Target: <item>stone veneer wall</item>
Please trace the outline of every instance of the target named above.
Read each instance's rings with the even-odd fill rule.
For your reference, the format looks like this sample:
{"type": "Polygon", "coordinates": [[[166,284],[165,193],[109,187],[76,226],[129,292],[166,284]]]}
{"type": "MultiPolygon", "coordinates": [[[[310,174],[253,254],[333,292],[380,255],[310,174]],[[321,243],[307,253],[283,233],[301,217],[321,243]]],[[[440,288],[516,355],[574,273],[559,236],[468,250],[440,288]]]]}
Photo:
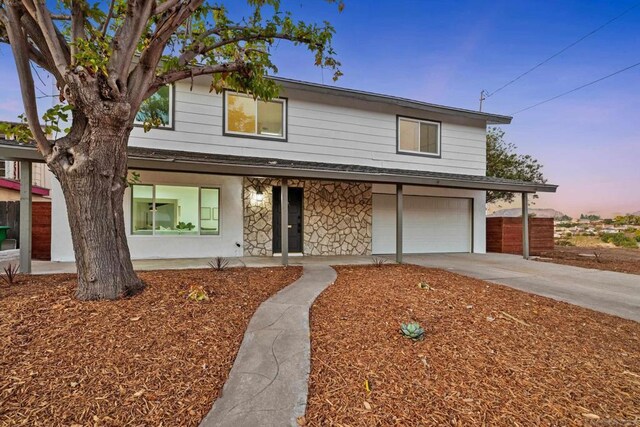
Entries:
{"type": "MultiPolygon", "coordinates": [[[[289,180],[289,187],[304,187],[303,247],[305,255],[371,255],[372,208],[372,184],[316,181],[289,180]]],[[[272,255],[272,186],[279,186],[281,181],[274,179],[245,178],[243,188],[244,212],[244,255],[249,256],[265,256],[272,255]],[[254,200],[258,188],[262,189],[264,199],[261,203],[254,200]]]]}

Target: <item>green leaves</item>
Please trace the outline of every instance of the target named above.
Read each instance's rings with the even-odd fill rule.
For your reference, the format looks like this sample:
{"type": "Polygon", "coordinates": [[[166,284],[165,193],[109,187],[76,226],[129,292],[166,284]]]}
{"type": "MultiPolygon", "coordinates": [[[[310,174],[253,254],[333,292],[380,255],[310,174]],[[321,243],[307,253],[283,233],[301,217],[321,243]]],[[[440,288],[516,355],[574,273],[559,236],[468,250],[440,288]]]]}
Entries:
{"type": "MultiPolygon", "coordinates": [[[[487,176],[508,179],[534,182],[539,183],[546,183],[542,170],[542,166],[536,159],[529,155],[521,155],[516,152],[517,147],[512,143],[507,143],[504,139],[505,133],[499,128],[493,127],[488,129],[486,138],[487,162],[487,176]]],[[[511,202],[514,198],[514,193],[489,191],[487,193],[487,203],[491,203],[499,201],[511,202]]]]}
{"type": "Polygon", "coordinates": [[[89,38],[85,39],[77,38],[69,44],[75,47],[75,54],[73,60],[74,65],[78,65],[83,67],[89,71],[93,75],[100,73],[106,76],[108,75],[107,69],[112,52],[111,41],[109,37],[103,37],[95,28],[89,27],[89,38]]]}
{"type": "MultiPolygon", "coordinates": [[[[69,122],[69,117],[68,113],[73,108],[66,104],[58,104],[48,109],[43,115],[41,123],[44,133],[49,136],[60,133],[64,134],[68,133],[68,129],[60,129],[60,122],[69,122]]],[[[0,123],[0,133],[4,134],[6,138],[15,140],[22,143],[29,143],[33,142],[33,135],[30,129],[25,114],[18,115],[20,123],[7,123],[9,122],[0,123]]]]}

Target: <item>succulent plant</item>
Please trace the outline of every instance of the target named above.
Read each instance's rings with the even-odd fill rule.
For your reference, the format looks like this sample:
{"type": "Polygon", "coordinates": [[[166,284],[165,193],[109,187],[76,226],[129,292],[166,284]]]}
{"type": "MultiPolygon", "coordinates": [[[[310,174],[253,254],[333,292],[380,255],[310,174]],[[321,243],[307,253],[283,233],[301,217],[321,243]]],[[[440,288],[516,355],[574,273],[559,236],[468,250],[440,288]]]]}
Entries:
{"type": "Polygon", "coordinates": [[[191,285],[187,297],[187,299],[198,302],[201,302],[209,300],[209,296],[206,290],[203,286],[199,286],[191,285]]]}
{"type": "Polygon", "coordinates": [[[400,331],[402,335],[415,341],[422,340],[425,332],[423,328],[421,327],[419,323],[415,322],[412,322],[404,324],[406,323],[401,324],[400,331]]]}
{"type": "Polygon", "coordinates": [[[434,288],[430,286],[427,282],[422,282],[418,283],[418,289],[430,290],[434,290],[434,288]]]}

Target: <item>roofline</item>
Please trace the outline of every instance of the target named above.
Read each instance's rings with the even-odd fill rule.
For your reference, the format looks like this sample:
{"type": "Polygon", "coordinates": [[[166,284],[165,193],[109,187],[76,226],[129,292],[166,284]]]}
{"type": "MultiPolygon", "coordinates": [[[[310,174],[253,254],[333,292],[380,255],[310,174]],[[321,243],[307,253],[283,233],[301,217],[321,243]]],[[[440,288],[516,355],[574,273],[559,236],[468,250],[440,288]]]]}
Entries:
{"type": "MultiPolygon", "coordinates": [[[[294,167],[283,164],[253,164],[231,163],[220,160],[205,161],[174,158],[181,152],[173,152],[169,150],[157,150],[140,147],[128,147],[134,150],[147,150],[167,156],[163,158],[146,156],[134,153],[129,154],[128,166],[133,169],[169,171],[188,173],[201,173],[219,175],[252,176],[299,179],[313,179],[335,181],[342,181],[413,185],[476,190],[517,192],[522,193],[555,192],[558,185],[502,180],[487,183],[485,176],[478,176],[476,180],[453,176],[405,175],[400,171],[392,173],[382,171],[347,171],[316,168],[309,162],[303,167],[294,167]]],[[[34,146],[0,143],[0,158],[11,160],[27,160],[42,162],[43,158],[34,146]]]]}
{"type": "Polygon", "coordinates": [[[129,159],[129,168],[140,170],[157,170],[178,172],[241,176],[253,176],[277,178],[326,180],[331,181],[362,182],[384,184],[397,184],[473,190],[500,191],[524,193],[549,192],[556,192],[557,185],[531,183],[519,184],[504,183],[500,182],[492,183],[477,181],[458,180],[449,178],[426,177],[377,173],[369,173],[346,171],[331,171],[281,166],[251,165],[240,165],[221,162],[200,162],[191,160],[169,159],[153,159],[131,155],[129,159]]]}
{"type": "MultiPolygon", "coordinates": [[[[15,180],[7,178],[0,177],[0,188],[3,188],[11,190],[20,191],[20,184],[19,180],[15,180]]],[[[32,193],[41,196],[49,196],[50,190],[40,186],[32,185],[32,193]]]]}
{"type": "Polygon", "coordinates": [[[290,87],[295,89],[339,96],[346,96],[372,102],[379,102],[426,111],[484,120],[489,124],[510,124],[512,120],[511,116],[483,112],[453,107],[436,104],[405,98],[371,92],[328,85],[274,76],[269,76],[269,78],[279,83],[284,87],[290,87]]]}

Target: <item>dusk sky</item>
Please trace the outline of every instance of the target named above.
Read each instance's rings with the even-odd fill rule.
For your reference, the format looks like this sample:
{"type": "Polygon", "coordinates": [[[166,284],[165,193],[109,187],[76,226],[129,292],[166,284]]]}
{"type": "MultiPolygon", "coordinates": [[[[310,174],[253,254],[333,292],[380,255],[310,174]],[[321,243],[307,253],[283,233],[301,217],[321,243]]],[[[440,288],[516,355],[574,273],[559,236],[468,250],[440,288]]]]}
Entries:
{"type": "MultiPolygon", "coordinates": [[[[381,1],[345,0],[345,10],[339,14],[336,6],[317,0],[284,2],[296,17],[311,21],[328,20],[337,28],[334,43],[345,74],[335,85],[477,110],[480,90],[494,91],[520,74],[636,4],[638,0],[594,1],[381,1]]],[[[544,172],[549,181],[560,186],[557,194],[540,196],[535,207],[556,209],[571,215],[590,212],[606,215],[640,211],[640,131],[636,127],[640,121],[640,70],[638,66],[594,85],[527,111],[515,114],[512,125],[504,126],[507,140],[516,144],[519,152],[534,155],[544,166],[544,172]]],[[[622,17],[485,101],[484,111],[509,114],[640,62],[640,5],[622,17]]],[[[332,84],[330,73],[314,67],[311,56],[301,48],[291,47],[282,42],[275,53],[281,76],[321,83],[332,84]]],[[[0,77],[3,87],[0,97],[0,120],[14,120],[23,109],[14,65],[7,46],[0,47],[0,77]]]]}

